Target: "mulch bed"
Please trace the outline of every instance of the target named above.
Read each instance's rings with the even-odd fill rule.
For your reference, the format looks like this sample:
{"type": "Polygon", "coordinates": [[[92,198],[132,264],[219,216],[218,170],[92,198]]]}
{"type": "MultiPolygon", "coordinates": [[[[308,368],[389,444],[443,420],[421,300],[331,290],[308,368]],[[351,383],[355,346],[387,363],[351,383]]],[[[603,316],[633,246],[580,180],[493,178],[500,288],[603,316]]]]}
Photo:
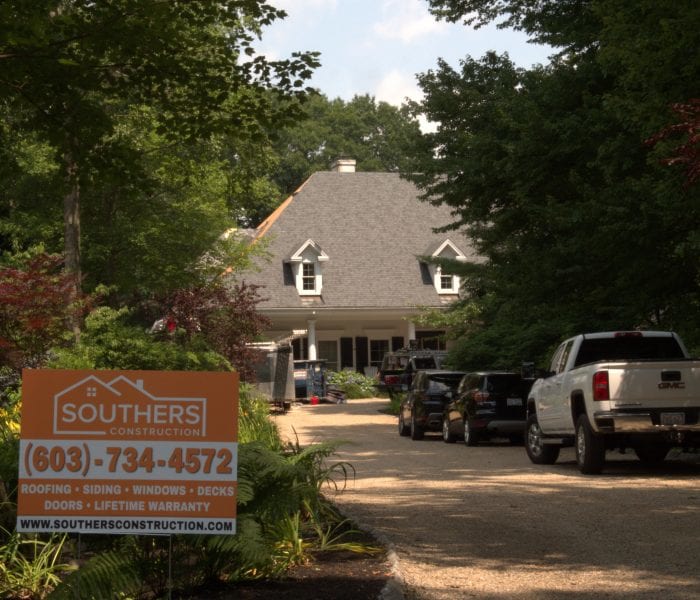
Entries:
{"type": "Polygon", "coordinates": [[[182,600],[274,600],[377,600],[392,575],[385,551],[374,555],[358,554],[346,551],[316,553],[308,564],[297,566],[290,570],[283,579],[271,581],[267,580],[246,582],[207,588],[188,595],[173,596],[182,600]]]}

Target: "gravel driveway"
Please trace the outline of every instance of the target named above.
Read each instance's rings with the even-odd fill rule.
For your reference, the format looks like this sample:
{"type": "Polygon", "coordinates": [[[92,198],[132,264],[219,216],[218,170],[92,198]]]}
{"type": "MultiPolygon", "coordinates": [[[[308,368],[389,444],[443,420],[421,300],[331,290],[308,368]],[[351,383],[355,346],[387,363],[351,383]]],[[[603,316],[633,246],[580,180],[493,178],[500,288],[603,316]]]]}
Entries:
{"type": "Polygon", "coordinates": [[[523,448],[496,443],[468,449],[463,443],[445,444],[440,437],[428,435],[421,442],[398,436],[396,417],[379,413],[388,400],[373,399],[334,404],[293,406],[287,414],[274,417],[283,436],[305,444],[330,440],[347,440],[337,455],[356,468],[356,478],[335,501],[345,513],[393,544],[406,599],[451,600],[466,598],[522,600],[537,599],[700,600],[700,463],[673,459],[658,468],[645,467],[632,455],[610,454],[608,467],[601,476],[582,476],[577,470],[572,449],[565,449],[554,466],[531,465],[523,448]]]}

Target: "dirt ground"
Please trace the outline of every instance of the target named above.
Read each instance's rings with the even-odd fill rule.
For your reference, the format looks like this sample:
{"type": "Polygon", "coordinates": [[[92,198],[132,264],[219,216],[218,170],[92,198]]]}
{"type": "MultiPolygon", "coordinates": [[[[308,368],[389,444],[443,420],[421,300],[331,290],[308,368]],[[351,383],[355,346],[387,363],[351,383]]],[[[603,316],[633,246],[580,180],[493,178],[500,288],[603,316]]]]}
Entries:
{"type": "MultiPolygon", "coordinates": [[[[580,475],[571,449],[565,449],[555,466],[531,465],[523,449],[500,441],[468,449],[463,443],[445,444],[437,434],[416,442],[398,435],[396,418],[379,412],[387,403],[386,399],[350,400],[340,405],[295,406],[286,414],[274,417],[284,437],[306,444],[330,440],[346,440],[336,458],[353,464],[356,473],[347,490],[334,499],[344,514],[385,540],[393,557],[394,584],[397,580],[406,599],[449,600],[472,598],[503,600],[590,600],[602,598],[618,600],[700,600],[700,465],[695,457],[680,456],[652,469],[631,455],[609,454],[607,468],[601,476],[580,475]]],[[[316,596],[294,596],[302,600],[322,597],[322,583],[317,581],[316,596]]]]}
{"type": "Polygon", "coordinates": [[[180,600],[375,600],[379,599],[391,576],[391,569],[385,554],[375,556],[359,555],[348,552],[330,552],[316,557],[308,564],[295,567],[283,580],[240,583],[233,587],[223,586],[219,589],[208,588],[198,593],[182,596],[180,600]]]}

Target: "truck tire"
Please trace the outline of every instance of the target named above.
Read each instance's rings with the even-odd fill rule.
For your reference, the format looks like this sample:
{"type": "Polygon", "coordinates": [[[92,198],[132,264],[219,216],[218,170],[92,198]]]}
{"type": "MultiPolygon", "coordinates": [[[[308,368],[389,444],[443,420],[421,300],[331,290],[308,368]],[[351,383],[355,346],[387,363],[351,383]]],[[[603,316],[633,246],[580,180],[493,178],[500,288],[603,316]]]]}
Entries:
{"type": "Polygon", "coordinates": [[[527,418],[526,425],[526,435],[525,444],[526,452],[532,463],[537,464],[554,464],[559,456],[560,447],[555,445],[544,444],[543,439],[542,432],[535,413],[530,413],[527,418]]]}
{"type": "Polygon", "coordinates": [[[457,438],[450,430],[450,424],[449,417],[446,415],[443,416],[442,435],[443,441],[446,443],[455,443],[457,438]]]}
{"type": "Polygon", "coordinates": [[[479,444],[480,438],[479,434],[470,426],[468,417],[464,421],[464,443],[469,447],[473,447],[479,444]]]}
{"type": "Polygon", "coordinates": [[[670,449],[670,446],[663,444],[644,444],[646,445],[635,446],[634,451],[641,462],[648,464],[657,464],[664,461],[670,449]]]}
{"type": "Polygon", "coordinates": [[[578,418],[576,424],[576,434],[575,445],[576,459],[580,472],[584,474],[598,474],[602,471],[605,460],[605,444],[603,438],[595,433],[592,429],[588,418],[586,414],[581,414],[578,418]]]}
{"type": "Polygon", "coordinates": [[[424,435],[424,431],[422,427],[416,422],[415,414],[412,413],[411,417],[410,428],[410,436],[412,440],[419,440],[423,439],[424,435]]]}
{"type": "Polygon", "coordinates": [[[404,419],[403,415],[403,411],[400,411],[398,419],[398,431],[400,436],[408,436],[410,432],[410,427],[406,425],[404,419]]]}

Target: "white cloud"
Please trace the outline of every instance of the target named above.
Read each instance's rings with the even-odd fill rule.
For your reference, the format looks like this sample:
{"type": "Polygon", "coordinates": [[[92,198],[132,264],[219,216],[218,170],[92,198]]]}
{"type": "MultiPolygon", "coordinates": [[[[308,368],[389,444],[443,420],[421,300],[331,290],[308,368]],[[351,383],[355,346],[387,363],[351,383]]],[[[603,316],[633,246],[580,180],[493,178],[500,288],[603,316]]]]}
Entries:
{"type": "Polygon", "coordinates": [[[378,101],[383,101],[398,106],[405,103],[407,97],[414,100],[420,100],[423,95],[416,82],[414,76],[403,73],[396,69],[393,69],[386,74],[379,83],[376,88],[375,96],[378,101]]]}
{"type": "MultiPolygon", "coordinates": [[[[393,70],[386,75],[378,85],[374,96],[377,101],[383,101],[396,106],[399,106],[405,103],[407,98],[416,101],[421,101],[424,95],[422,91],[417,84],[414,76],[410,76],[397,70],[393,70]]],[[[437,131],[437,124],[429,121],[421,114],[418,119],[421,130],[425,133],[437,131]]]]}
{"type": "Polygon", "coordinates": [[[386,16],[382,21],[374,25],[373,30],[379,36],[386,39],[397,40],[407,44],[416,39],[445,31],[446,27],[443,22],[439,22],[428,12],[427,7],[422,0],[384,0],[382,7],[382,13],[386,16]]]}

